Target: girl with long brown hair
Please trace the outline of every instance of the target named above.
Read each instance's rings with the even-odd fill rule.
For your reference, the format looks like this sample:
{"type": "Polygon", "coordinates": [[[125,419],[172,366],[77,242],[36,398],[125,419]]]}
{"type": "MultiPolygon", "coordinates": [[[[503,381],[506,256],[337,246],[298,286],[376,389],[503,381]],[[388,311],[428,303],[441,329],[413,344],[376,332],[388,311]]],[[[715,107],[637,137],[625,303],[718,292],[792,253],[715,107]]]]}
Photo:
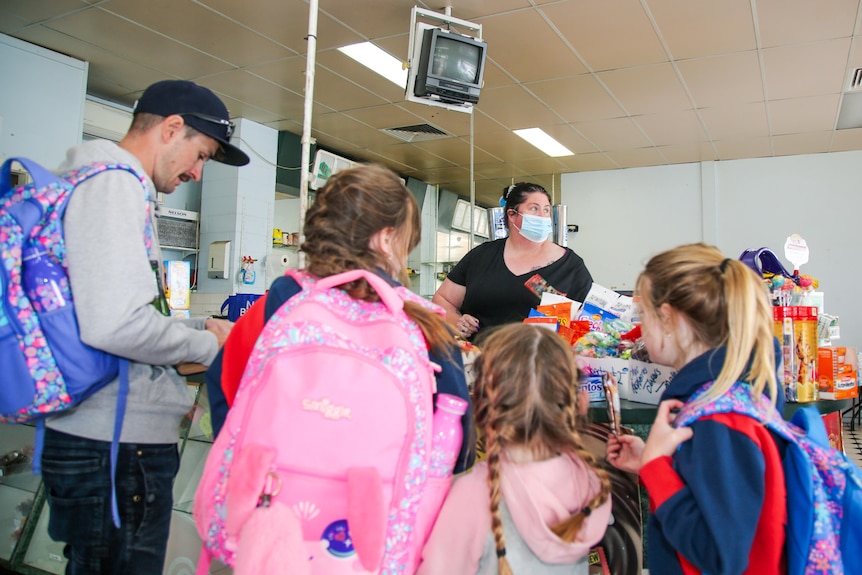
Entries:
{"type": "Polygon", "coordinates": [[[587,573],[587,552],[604,536],[611,510],[609,476],[584,446],[579,435],[579,372],[570,349],[556,333],[534,326],[513,323],[495,330],[485,341],[483,351],[474,364],[477,428],[486,448],[487,460],[477,464],[472,472],[455,480],[424,551],[418,574],[466,574],[537,575],[587,573]]]}
{"type": "MultiPolygon", "coordinates": [[[[307,211],[304,228],[305,240],[301,246],[308,262],[305,270],[319,279],[358,268],[373,271],[392,285],[409,281],[406,270],[408,254],[419,244],[421,232],[421,213],[415,198],[394,172],[380,165],[369,164],[338,172],[329,179],[307,211]]],[[[301,287],[293,278],[286,276],[276,279],[265,297],[258,300],[236,324],[222,351],[207,373],[207,384],[215,433],[218,433],[254,343],[266,320],[287,300],[301,291],[301,287]]],[[[441,315],[411,302],[405,302],[404,310],[423,332],[428,346],[430,360],[442,368],[436,375],[437,392],[469,398],[461,355],[453,334],[441,315]]],[[[472,413],[470,409],[462,418],[465,439],[455,467],[456,474],[469,468],[475,456],[472,438],[472,413]]],[[[369,301],[379,301],[377,294],[363,278],[341,287],[354,298],[369,301]]]]}

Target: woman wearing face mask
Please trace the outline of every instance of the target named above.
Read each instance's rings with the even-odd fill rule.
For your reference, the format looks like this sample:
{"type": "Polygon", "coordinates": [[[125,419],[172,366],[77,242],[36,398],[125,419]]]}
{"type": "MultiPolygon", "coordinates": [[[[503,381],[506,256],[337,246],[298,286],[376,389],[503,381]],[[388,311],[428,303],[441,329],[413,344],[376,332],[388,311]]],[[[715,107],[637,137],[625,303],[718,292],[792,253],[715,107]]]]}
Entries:
{"type": "Polygon", "coordinates": [[[548,239],[552,233],[551,197],[544,188],[536,184],[521,182],[504,189],[506,224],[509,230],[508,238],[483,243],[475,247],[453,268],[434,295],[432,301],[446,310],[448,320],[463,338],[470,338],[479,331],[503,324],[523,321],[531,309],[539,305],[542,291],[552,290],[582,303],[592,285],[592,278],[582,258],[570,249],[559,246],[548,239]]]}

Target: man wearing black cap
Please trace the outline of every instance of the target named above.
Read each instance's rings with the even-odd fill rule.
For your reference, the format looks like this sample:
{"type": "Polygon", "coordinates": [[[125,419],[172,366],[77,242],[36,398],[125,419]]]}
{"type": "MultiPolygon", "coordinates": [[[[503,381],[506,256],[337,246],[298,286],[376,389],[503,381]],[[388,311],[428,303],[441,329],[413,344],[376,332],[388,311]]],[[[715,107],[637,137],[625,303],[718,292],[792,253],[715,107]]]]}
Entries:
{"type": "Polygon", "coordinates": [[[235,128],[222,101],[210,90],[189,81],[170,80],[153,84],[144,91],[135,108],[131,128],[119,144],[103,140],[90,141],[70,149],[59,171],[64,172],[89,163],[126,164],[141,172],[142,178],[121,170],[103,172],[78,187],[70,201],[63,221],[69,274],[82,341],[91,346],[130,360],[128,392],[113,487],[109,461],[119,389],[119,378],[72,409],[48,420],[42,459],[43,478],[50,507],[49,533],[53,539],[66,542],[67,574],[162,574],[173,504],[172,483],[178,469],[178,425],[192,405],[185,381],[172,366],[189,361],[209,366],[233,324],[212,318],[184,320],[165,317],[151,303],[159,295],[162,257],[156,232],[157,192],[170,193],[182,182],[201,180],[203,165],[210,159],[238,167],[250,162],[247,155],[229,142],[235,128]],[[115,493],[120,527],[114,525],[111,500],[115,493]],[[150,218],[152,238],[147,238],[146,219],[150,218]]]}

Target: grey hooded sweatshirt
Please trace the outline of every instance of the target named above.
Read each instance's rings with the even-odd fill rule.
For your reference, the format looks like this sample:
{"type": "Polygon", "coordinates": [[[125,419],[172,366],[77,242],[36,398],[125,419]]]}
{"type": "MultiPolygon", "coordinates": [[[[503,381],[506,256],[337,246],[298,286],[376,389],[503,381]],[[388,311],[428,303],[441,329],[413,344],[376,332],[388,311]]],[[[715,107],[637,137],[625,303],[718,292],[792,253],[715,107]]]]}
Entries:
{"type": "MultiPolygon", "coordinates": [[[[150,260],[162,262],[155,222],[157,205],[155,188],[148,178],[147,191],[133,174],[117,170],[100,174],[76,188],[63,219],[69,276],[82,340],[90,346],[130,359],[130,389],[120,442],[125,443],[174,443],[178,441],[178,426],[183,416],[189,412],[192,401],[186,382],[172,366],[185,361],[209,365],[217,353],[217,337],[205,329],[205,319],[182,320],[163,316],[151,303],[159,292],[150,260]],[[149,255],[143,242],[147,200],[150,206],[153,231],[153,245],[149,255]]],[[[111,383],[77,406],[46,421],[49,428],[73,435],[110,442],[113,433],[119,378],[111,383]]],[[[90,162],[121,163],[133,166],[143,173],[143,167],[136,157],[112,142],[96,139],[70,149],[57,172],[63,172],[90,162]]]]}

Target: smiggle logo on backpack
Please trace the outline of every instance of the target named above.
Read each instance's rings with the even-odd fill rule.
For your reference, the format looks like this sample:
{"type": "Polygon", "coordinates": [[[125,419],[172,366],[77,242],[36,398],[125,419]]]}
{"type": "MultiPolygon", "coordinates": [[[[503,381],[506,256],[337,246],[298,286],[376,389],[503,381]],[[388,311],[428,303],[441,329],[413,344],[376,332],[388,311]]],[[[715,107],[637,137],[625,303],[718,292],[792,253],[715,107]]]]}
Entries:
{"type": "Polygon", "coordinates": [[[321,413],[325,418],[334,420],[343,419],[351,419],[351,408],[344,406],[340,406],[333,403],[327,398],[316,400],[305,398],[302,402],[302,409],[306,411],[317,412],[321,413]]]}

